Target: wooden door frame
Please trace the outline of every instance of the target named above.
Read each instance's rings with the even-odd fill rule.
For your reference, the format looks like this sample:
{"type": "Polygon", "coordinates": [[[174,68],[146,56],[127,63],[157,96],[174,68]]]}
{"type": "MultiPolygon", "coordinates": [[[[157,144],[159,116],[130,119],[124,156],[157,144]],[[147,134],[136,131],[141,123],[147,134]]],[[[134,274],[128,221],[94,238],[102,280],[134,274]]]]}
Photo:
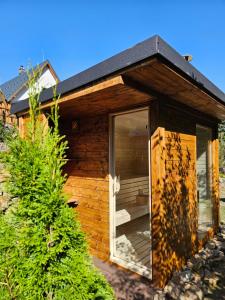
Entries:
{"type": "MultiPolygon", "coordinates": [[[[151,147],[150,124],[150,106],[144,106],[139,108],[127,110],[109,114],[109,239],[110,255],[109,259],[113,262],[140,275],[145,276],[143,271],[139,271],[135,268],[135,264],[131,263],[127,264],[121,259],[114,256],[115,250],[115,227],[116,229],[115,222],[115,211],[116,197],[114,191],[115,164],[114,163],[114,118],[115,116],[127,114],[145,110],[148,111],[148,149],[149,183],[149,212],[150,216],[149,220],[150,236],[150,243],[152,247],[151,221],[152,204],[151,193],[151,147]]],[[[152,248],[151,248],[149,253],[150,257],[150,273],[147,279],[152,279],[152,248]]]]}

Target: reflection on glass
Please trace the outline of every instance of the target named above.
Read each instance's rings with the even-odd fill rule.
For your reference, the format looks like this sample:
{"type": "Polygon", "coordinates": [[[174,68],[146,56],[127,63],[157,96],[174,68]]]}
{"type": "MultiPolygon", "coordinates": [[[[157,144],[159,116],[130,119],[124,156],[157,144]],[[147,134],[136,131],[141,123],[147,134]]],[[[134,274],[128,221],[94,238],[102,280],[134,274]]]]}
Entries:
{"type": "Polygon", "coordinates": [[[149,193],[149,171],[148,148],[148,110],[119,115],[114,118],[114,159],[115,169],[114,190],[116,194],[116,199],[115,228],[116,234],[114,246],[114,256],[122,260],[127,267],[148,276],[150,265],[150,238],[149,193]]]}
{"type": "Polygon", "coordinates": [[[212,132],[210,128],[199,126],[197,126],[197,184],[198,188],[197,188],[199,208],[198,221],[198,228],[200,233],[204,233],[207,229],[212,226],[212,200],[211,196],[212,192],[211,190],[212,176],[212,161],[211,152],[212,152],[211,148],[212,132]]]}

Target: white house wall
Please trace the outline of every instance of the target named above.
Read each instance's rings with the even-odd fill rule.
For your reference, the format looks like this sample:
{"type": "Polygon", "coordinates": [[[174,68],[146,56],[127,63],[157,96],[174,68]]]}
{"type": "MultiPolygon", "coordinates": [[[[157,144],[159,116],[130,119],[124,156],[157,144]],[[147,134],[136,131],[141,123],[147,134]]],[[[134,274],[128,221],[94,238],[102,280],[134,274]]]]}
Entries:
{"type": "MultiPolygon", "coordinates": [[[[44,88],[48,88],[55,85],[56,84],[56,80],[52,74],[49,68],[47,67],[45,67],[42,74],[39,79],[37,85],[39,90],[43,89],[44,88]]],[[[29,90],[27,87],[23,87],[17,94],[13,100],[14,101],[18,101],[26,99],[29,97],[29,90]]]]}

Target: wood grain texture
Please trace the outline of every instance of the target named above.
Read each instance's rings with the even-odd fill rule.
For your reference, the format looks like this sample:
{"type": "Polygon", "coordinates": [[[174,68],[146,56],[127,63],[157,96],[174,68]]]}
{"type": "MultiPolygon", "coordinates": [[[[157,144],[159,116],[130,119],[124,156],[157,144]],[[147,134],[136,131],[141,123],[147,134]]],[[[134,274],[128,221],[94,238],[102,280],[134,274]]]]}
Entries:
{"type": "MultiPolygon", "coordinates": [[[[116,111],[120,109],[124,109],[141,105],[149,103],[153,98],[149,93],[143,91],[139,91],[134,88],[127,85],[126,84],[121,76],[116,76],[95,84],[72,92],[68,94],[61,97],[59,101],[60,115],[69,118],[81,117],[99,115],[108,113],[116,111]]],[[[54,104],[50,101],[42,105],[42,109],[48,109],[54,104]]]]}
{"type": "MultiPolygon", "coordinates": [[[[160,102],[152,108],[151,141],[152,185],[152,225],[153,267],[153,284],[159,287],[164,286],[174,270],[179,270],[189,257],[201,248],[202,246],[213,233],[213,229],[209,229],[204,240],[198,240],[198,209],[196,183],[197,183],[196,170],[196,124],[200,124],[209,126],[209,123],[205,124],[200,115],[196,116],[177,110],[176,107],[167,106],[164,102],[160,102]]],[[[215,135],[212,141],[213,147],[213,192],[214,216],[214,227],[218,226],[218,209],[219,203],[218,178],[218,141],[215,135]]],[[[216,133],[215,125],[210,125],[216,133]]]]}
{"type": "MultiPolygon", "coordinates": [[[[196,252],[213,233],[213,229],[209,230],[207,237],[203,240],[198,240],[197,231],[198,220],[197,216],[198,212],[196,182],[196,123],[211,127],[215,132],[212,143],[213,147],[213,192],[214,214],[214,231],[218,225],[219,196],[218,173],[218,141],[216,133],[217,125],[214,119],[200,113],[192,115],[187,108],[178,109],[176,102],[168,103],[163,99],[150,101],[151,161],[151,169],[152,221],[151,225],[152,239],[152,258],[153,280],[154,286],[163,287],[166,283],[174,270],[178,270],[192,254],[196,252]]],[[[82,96],[84,102],[79,102],[74,106],[66,108],[60,120],[61,133],[66,135],[69,143],[68,156],[69,160],[65,168],[68,178],[64,189],[70,199],[75,199],[80,203],[76,209],[83,229],[87,235],[91,253],[101,259],[108,260],[109,256],[109,132],[108,113],[101,114],[102,110],[97,106],[93,112],[94,116],[87,112],[91,99],[82,96]],[[72,120],[76,120],[78,124],[77,130],[72,129],[72,120]],[[86,103],[83,108],[79,108],[82,103],[86,103]],[[77,115],[76,119],[70,118],[77,115]]],[[[26,116],[19,120],[20,131],[23,132],[28,120],[26,116]]],[[[99,102],[109,96],[109,89],[105,95],[102,90],[97,97],[99,102]]],[[[109,107],[116,94],[119,99],[119,95],[114,91],[106,102],[109,107]]],[[[119,110],[122,106],[123,101],[117,103],[119,110]]],[[[146,100],[139,98],[140,102],[146,100]]]]}
{"type": "Polygon", "coordinates": [[[1,99],[1,96],[0,94],[0,100],[1,100],[0,105],[0,120],[4,123],[10,125],[16,125],[17,123],[17,117],[16,119],[15,115],[11,115],[10,112],[11,104],[6,102],[3,97],[3,99],[1,99]]]}
{"type": "Polygon", "coordinates": [[[197,209],[196,202],[196,186],[195,163],[196,158],[195,133],[195,123],[192,123],[189,117],[189,127],[182,123],[187,123],[188,116],[181,114],[174,109],[173,110],[160,106],[159,126],[152,137],[152,215],[153,254],[153,280],[156,286],[164,286],[174,270],[179,269],[194,249],[196,240],[196,213],[197,209]]]}
{"type": "Polygon", "coordinates": [[[195,109],[204,113],[210,115],[219,119],[224,119],[225,115],[225,106],[214,99],[214,98],[204,91],[199,82],[199,86],[191,82],[191,80],[184,77],[178,73],[169,66],[163,63],[156,60],[151,62],[147,65],[126,72],[126,76],[147,87],[162,94],[195,109]]]}
{"type": "MultiPolygon", "coordinates": [[[[30,119],[29,114],[24,114],[18,118],[18,127],[19,133],[22,138],[25,138],[27,133],[29,129],[30,119]]],[[[43,126],[43,128],[47,128],[49,126],[48,121],[48,119],[44,112],[42,112],[39,116],[39,120],[40,122],[43,126]]]]}
{"type": "Polygon", "coordinates": [[[91,253],[101,259],[109,259],[109,171],[109,167],[108,122],[108,115],[102,115],[97,117],[87,118],[80,119],[78,130],[74,132],[71,129],[71,123],[64,119],[61,120],[61,131],[66,137],[69,143],[68,156],[69,160],[64,170],[68,174],[68,178],[64,188],[69,197],[78,200],[78,206],[76,209],[81,225],[87,236],[91,253]]]}

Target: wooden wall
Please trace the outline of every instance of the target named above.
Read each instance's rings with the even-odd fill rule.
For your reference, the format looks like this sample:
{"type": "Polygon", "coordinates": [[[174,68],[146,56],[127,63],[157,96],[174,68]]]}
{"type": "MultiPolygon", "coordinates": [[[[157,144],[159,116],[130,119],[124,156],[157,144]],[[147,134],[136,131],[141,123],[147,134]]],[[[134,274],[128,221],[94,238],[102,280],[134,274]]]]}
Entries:
{"type": "Polygon", "coordinates": [[[4,99],[0,104],[0,120],[4,123],[9,125],[13,125],[17,123],[17,118],[14,116],[10,115],[10,107],[11,107],[10,103],[7,103],[4,99]]]}
{"type": "MultiPolygon", "coordinates": [[[[20,116],[17,123],[18,123],[18,127],[20,136],[24,138],[26,137],[26,134],[30,123],[30,119],[28,114],[23,114],[25,115],[20,116]]],[[[45,114],[46,113],[41,113],[40,116],[40,120],[42,123],[44,127],[45,125],[47,129],[48,125],[48,120],[45,114]]]]}
{"type": "MultiPolygon", "coordinates": [[[[198,222],[198,209],[196,183],[196,123],[209,126],[215,129],[215,123],[201,117],[200,115],[192,113],[187,109],[176,107],[172,104],[165,101],[160,101],[152,104],[151,113],[152,117],[151,130],[152,196],[152,225],[153,267],[153,280],[156,286],[164,286],[174,270],[177,270],[185,263],[186,259],[196,252],[199,246],[202,241],[198,240],[197,230],[198,222]]],[[[217,162],[218,153],[216,148],[217,140],[215,135],[213,141],[215,149],[213,153],[214,161],[214,211],[218,213],[218,176],[217,171],[218,167],[217,162]]],[[[218,220],[214,220],[216,225],[218,220]]]]}
{"type": "MultiPolygon", "coordinates": [[[[163,100],[152,102],[150,107],[151,147],[152,215],[152,257],[153,283],[159,287],[163,287],[166,283],[174,270],[178,270],[193,253],[197,251],[204,241],[198,241],[197,226],[198,210],[196,184],[196,127],[197,123],[213,128],[213,188],[214,210],[214,231],[218,226],[219,193],[218,176],[218,152],[217,125],[215,120],[172,102],[163,100]]],[[[61,133],[65,135],[69,143],[68,156],[69,160],[65,168],[68,178],[65,187],[65,191],[71,200],[74,199],[80,203],[75,209],[78,213],[82,227],[88,237],[91,253],[104,260],[108,260],[110,252],[109,247],[109,132],[108,114],[91,117],[84,117],[77,120],[77,128],[72,129],[72,121],[65,117],[60,119],[61,133]]],[[[27,121],[25,117],[21,122],[21,129],[27,121]]]]}
{"type": "Polygon", "coordinates": [[[70,199],[76,199],[79,203],[75,209],[78,213],[82,227],[88,237],[91,253],[102,259],[109,259],[109,156],[108,115],[84,118],[78,120],[78,127],[76,131],[71,130],[71,121],[61,120],[62,127],[61,130],[66,136],[69,143],[68,157],[69,159],[65,171],[68,175],[68,179],[65,188],[65,192],[69,195],[70,199]]]}
{"type": "MultiPolygon", "coordinates": [[[[100,116],[83,118],[78,121],[78,126],[76,130],[72,130],[72,120],[60,118],[60,133],[66,136],[69,148],[67,154],[68,162],[65,168],[65,172],[68,176],[64,189],[68,197],[68,201],[75,199],[79,203],[75,210],[78,214],[82,228],[87,236],[91,253],[96,256],[102,259],[109,259],[109,156],[108,115],[102,115],[100,116]]],[[[29,115],[24,115],[19,118],[19,132],[22,137],[26,137],[26,133],[29,122],[29,115]]],[[[45,114],[41,114],[41,120],[46,123],[46,118],[45,114]]]]}

